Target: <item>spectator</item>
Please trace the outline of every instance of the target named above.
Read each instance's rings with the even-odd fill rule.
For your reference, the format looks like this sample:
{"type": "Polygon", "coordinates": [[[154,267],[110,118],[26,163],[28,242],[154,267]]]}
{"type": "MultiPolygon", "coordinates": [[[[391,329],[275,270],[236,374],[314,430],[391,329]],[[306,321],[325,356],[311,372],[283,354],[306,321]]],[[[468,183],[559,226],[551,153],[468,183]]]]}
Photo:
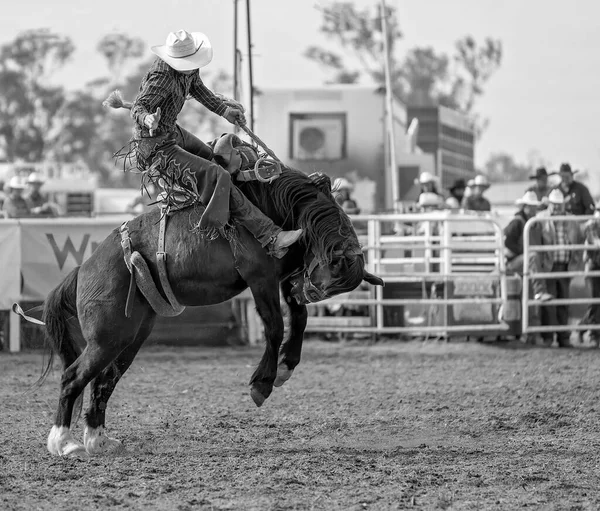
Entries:
{"type": "Polygon", "coordinates": [[[544,202],[544,200],[550,193],[551,189],[548,183],[548,175],[547,171],[545,167],[541,167],[536,170],[534,175],[530,176],[530,179],[535,179],[536,183],[527,189],[527,191],[533,191],[536,195],[538,200],[544,202]]]}
{"type": "MultiPolygon", "coordinates": [[[[520,208],[508,225],[504,228],[505,244],[506,270],[523,275],[523,238],[524,228],[527,221],[535,216],[541,204],[541,202],[532,190],[526,192],[521,199],[517,199],[516,203],[520,208]]],[[[535,229],[539,227],[539,224],[535,224],[531,227],[535,229]]],[[[534,264],[535,256],[529,263],[534,264]]]]}
{"type": "Polygon", "coordinates": [[[438,178],[430,173],[428,172],[423,172],[419,175],[419,179],[415,179],[415,184],[420,185],[420,191],[419,196],[424,193],[432,193],[437,195],[441,198],[443,197],[438,190],[438,178]]]}
{"type": "Polygon", "coordinates": [[[15,176],[10,179],[8,185],[7,196],[4,202],[2,210],[8,218],[15,218],[30,217],[30,211],[26,201],[23,197],[23,193],[26,187],[25,183],[19,176],[15,176]]]}
{"type": "Polygon", "coordinates": [[[2,209],[3,205],[6,198],[6,194],[4,190],[5,188],[5,182],[2,180],[0,180],[0,212],[2,209]]]}
{"type": "Polygon", "coordinates": [[[419,209],[423,212],[429,212],[441,209],[444,209],[444,202],[442,197],[438,194],[434,192],[424,192],[420,194],[417,205],[419,209]]]}
{"type": "MultiPolygon", "coordinates": [[[[581,232],[576,222],[556,221],[543,221],[539,230],[532,230],[530,239],[532,247],[536,245],[570,245],[583,243],[581,232]]],[[[579,252],[561,248],[552,251],[534,252],[537,260],[536,266],[542,272],[567,272],[570,266],[576,264],[579,258],[579,252]]],[[[547,301],[554,298],[563,299],[569,299],[570,277],[562,277],[547,279],[534,279],[533,284],[536,300],[547,301]]],[[[568,305],[543,305],[540,312],[542,326],[549,326],[556,325],[561,326],[568,326],[569,314],[568,305]]],[[[544,218],[561,215],[565,215],[565,199],[559,189],[553,189],[548,196],[548,210],[539,213],[539,217],[544,218]]],[[[563,331],[555,333],[559,347],[570,347],[569,332],[563,331]]],[[[552,344],[554,334],[550,332],[542,332],[542,338],[547,345],[552,344]]]]}
{"type": "Polygon", "coordinates": [[[354,188],[352,183],[345,178],[337,178],[334,182],[332,189],[334,193],[336,201],[348,215],[356,215],[360,213],[360,209],[356,201],[350,196],[354,188]]]}
{"type": "Polygon", "coordinates": [[[573,172],[570,165],[566,163],[561,164],[559,172],[561,181],[557,188],[560,190],[565,198],[565,212],[575,215],[592,215],[595,209],[595,205],[589,190],[583,183],[574,180],[574,175],[577,171],[573,172]]]}
{"type": "Polygon", "coordinates": [[[45,182],[45,180],[42,175],[36,172],[32,172],[27,179],[27,183],[29,190],[25,197],[27,204],[32,215],[40,216],[53,217],[58,216],[58,212],[55,206],[49,202],[47,194],[41,192],[41,189],[45,182]]]}
{"type": "MultiPolygon", "coordinates": [[[[584,229],[585,244],[596,248],[599,250],[588,250],[584,253],[585,267],[586,273],[593,271],[600,271],[600,209],[597,207],[594,214],[594,218],[586,222],[584,229]]],[[[580,323],[583,324],[600,325],[600,303],[591,303],[588,307],[580,323]]],[[[596,299],[600,298],[600,276],[586,276],[586,280],[592,297],[596,299]]],[[[590,341],[598,348],[600,344],[600,330],[590,330],[589,337],[590,341]]]]}
{"type": "Polygon", "coordinates": [[[473,179],[470,195],[465,200],[465,209],[476,211],[491,211],[491,205],[487,198],[483,197],[483,193],[491,186],[486,177],[482,175],[478,175],[473,179]]]}
{"type": "Polygon", "coordinates": [[[450,195],[446,200],[446,206],[452,209],[461,209],[465,195],[466,183],[464,179],[457,179],[454,183],[449,189],[450,195]]]}

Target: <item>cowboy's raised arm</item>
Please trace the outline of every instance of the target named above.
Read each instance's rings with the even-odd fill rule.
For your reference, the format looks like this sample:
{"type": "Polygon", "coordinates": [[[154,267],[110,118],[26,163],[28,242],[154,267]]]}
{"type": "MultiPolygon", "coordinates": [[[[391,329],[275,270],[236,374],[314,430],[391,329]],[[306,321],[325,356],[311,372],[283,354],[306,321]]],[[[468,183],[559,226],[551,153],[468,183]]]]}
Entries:
{"type": "Polygon", "coordinates": [[[145,116],[155,112],[159,106],[160,107],[164,100],[170,93],[170,89],[171,79],[166,71],[156,70],[150,72],[143,80],[138,94],[131,109],[131,117],[137,122],[139,126],[144,126],[145,116]]]}
{"type": "Polygon", "coordinates": [[[196,74],[195,78],[190,88],[190,95],[207,108],[218,115],[223,116],[227,109],[227,105],[225,105],[223,99],[219,97],[208,88],[203,82],[198,74],[196,74]]]}

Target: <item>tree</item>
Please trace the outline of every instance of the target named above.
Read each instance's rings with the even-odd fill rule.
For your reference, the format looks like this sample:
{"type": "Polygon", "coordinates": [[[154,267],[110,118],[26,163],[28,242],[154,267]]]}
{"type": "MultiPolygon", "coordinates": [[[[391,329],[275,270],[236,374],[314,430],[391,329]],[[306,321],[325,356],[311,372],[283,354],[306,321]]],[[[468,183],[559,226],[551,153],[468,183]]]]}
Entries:
{"type": "Polygon", "coordinates": [[[523,164],[517,163],[512,155],[502,152],[492,153],[485,164],[484,171],[485,174],[491,182],[527,181],[535,169],[529,164],[523,164]]]}
{"type": "Polygon", "coordinates": [[[142,39],[128,36],[126,33],[115,32],[106,35],[102,37],[97,46],[97,50],[106,58],[109,69],[112,75],[113,83],[116,87],[124,77],[125,70],[128,64],[139,60],[142,56],[144,51],[145,45],[142,39]]]}
{"type": "Polygon", "coordinates": [[[46,29],[23,31],[11,42],[0,47],[0,84],[2,91],[0,102],[0,131],[2,147],[8,160],[22,159],[29,162],[40,161],[48,149],[48,133],[52,131],[55,114],[61,107],[64,101],[64,91],[62,87],[48,85],[48,80],[72,55],[74,47],[70,39],[53,33],[46,29]]]}
{"type": "MultiPolygon", "coordinates": [[[[389,41],[393,93],[406,104],[430,105],[441,105],[451,107],[471,116],[477,124],[480,133],[486,125],[486,121],[475,114],[474,107],[476,101],[484,92],[484,86],[499,67],[502,59],[502,46],[500,41],[487,37],[480,46],[471,36],[466,36],[456,42],[454,55],[450,56],[437,52],[432,48],[413,47],[402,59],[397,55],[396,44],[402,37],[395,8],[388,6],[385,14],[389,29],[389,41]]],[[[367,8],[359,10],[350,2],[333,1],[321,9],[323,18],[320,30],[326,38],[341,47],[342,53],[316,46],[308,47],[304,56],[333,72],[332,83],[357,83],[364,74],[379,85],[384,83],[382,44],[383,40],[380,13],[367,8]]]]}

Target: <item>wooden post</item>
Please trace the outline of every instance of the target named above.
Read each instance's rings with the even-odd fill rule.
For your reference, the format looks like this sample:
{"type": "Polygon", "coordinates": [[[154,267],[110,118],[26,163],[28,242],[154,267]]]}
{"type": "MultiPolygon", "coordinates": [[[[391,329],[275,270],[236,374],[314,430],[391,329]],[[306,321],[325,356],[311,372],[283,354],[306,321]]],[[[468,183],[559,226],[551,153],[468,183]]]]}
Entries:
{"type": "Polygon", "coordinates": [[[251,19],[250,0],[246,0],[247,14],[247,29],[248,59],[249,81],[249,116],[248,120],[250,129],[253,130],[254,128],[254,97],[253,76],[252,53],[251,24],[251,19]]]}
{"type": "Polygon", "coordinates": [[[393,95],[391,79],[391,60],[389,44],[389,38],[386,14],[387,14],[386,4],[385,0],[381,0],[381,10],[380,17],[382,26],[385,76],[386,102],[386,133],[389,149],[389,161],[390,183],[392,190],[392,205],[394,212],[398,212],[400,195],[398,169],[396,158],[396,154],[394,130],[393,99],[393,95]]]}

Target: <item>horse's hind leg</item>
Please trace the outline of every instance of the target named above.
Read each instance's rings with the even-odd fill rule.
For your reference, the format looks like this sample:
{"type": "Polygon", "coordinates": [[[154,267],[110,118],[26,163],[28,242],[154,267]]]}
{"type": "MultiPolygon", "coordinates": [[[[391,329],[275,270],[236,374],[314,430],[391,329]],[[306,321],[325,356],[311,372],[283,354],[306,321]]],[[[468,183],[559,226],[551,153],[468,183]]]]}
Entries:
{"type": "Polygon", "coordinates": [[[283,283],[282,288],[283,296],[289,309],[289,338],[282,344],[277,371],[277,376],[274,382],[274,386],[278,387],[284,384],[291,376],[295,368],[300,362],[304,333],[307,322],[307,310],[306,305],[299,304],[290,296],[291,286],[289,283],[283,283]]]}
{"type": "Polygon", "coordinates": [[[118,357],[95,378],[91,385],[90,405],[85,415],[86,423],[84,431],[84,444],[86,452],[91,455],[104,454],[118,450],[121,446],[121,441],[108,437],[105,433],[105,417],[107,404],[118,382],[123,375],[127,371],[144,342],[151,332],[155,322],[155,316],[153,315],[144,321],[133,343],[120,353],[118,357]]]}
{"type": "Polygon", "coordinates": [[[77,454],[85,451],[84,447],[74,439],[70,430],[72,414],[76,399],[84,390],[87,384],[93,379],[112,361],[116,354],[112,347],[102,346],[95,344],[88,344],[82,354],[64,371],[61,382],[61,389],[58,409],[54,425],[48,437],[47,448],[51,454],[64,455],[77,454]]]}

